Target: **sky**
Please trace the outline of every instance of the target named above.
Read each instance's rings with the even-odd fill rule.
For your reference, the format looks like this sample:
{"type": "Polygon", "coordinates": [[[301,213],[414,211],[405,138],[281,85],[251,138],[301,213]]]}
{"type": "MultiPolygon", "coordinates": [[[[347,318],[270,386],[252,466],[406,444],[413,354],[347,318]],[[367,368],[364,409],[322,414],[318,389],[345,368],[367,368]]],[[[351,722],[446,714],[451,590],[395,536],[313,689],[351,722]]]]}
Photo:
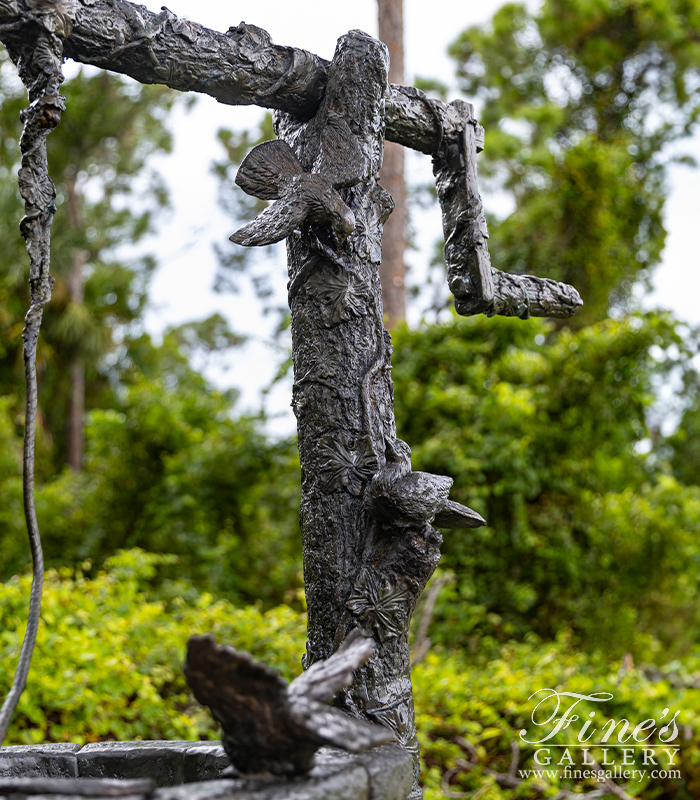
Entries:
{"type": "MultiPolygon", "coordinates": [[[[227,107],[201,95],[192,110],[177,109],[170,122],[175,134],[174,155],[158,159],[157,165],[170,186],[172,206],[160,223],[158,237],[147,244],[159,256],[160,266],[151,285],[151,306],[146,319],[147,329],[157,337],[169,325],[203,318],[217,311],[227,317],[234,331],[250,335],[249,344],[203,366],[211,380],[223,387],[237,386],[241,391],[239,411],[260,409],[261,391],[273,378],[281,359],[279,349],[270,343],[272,320],[261,316],[260,307],[243,281],[239,294],[213,292],[217,262],[212,245],[235,248],[228,240],[234,226],[217,205],[217,184],[211,173],[211,162],[224,154],[215,137],[218,128],[245,129],[259,121],[263,112],[255,107],[227,107]]],[[[227,0],[170,0],[168,8],[178,15],[222,32],[242,21],[267,29],[276,44],[293,45],[331,60],[338,37],[354,27],[377,35],[376,0],[330,3],[326,0],[259,0],[255,3],[232,3],[227,0]]],[[[700,325],[700,173],[682,165],[670,168],[670,195],[666,209],[666,224],[669,234],[662,264],[655,273],[653,294],[644,301],[647,307],[671,308],[679,318],[700,325]]],[[[412,83],[416,76],[437,78],[450,87],[455,98],[457,94],[453,63],[446,53],[447,47],[466,26],[486,22],[503,2],[496,0],[466,3],[449,0],[433,0],[427,14],[425,0],[404,0],[406,83],[412,83]]],[[[407,258],[414,281],[419,279],[433,242],[441,233],[439,208],[424,210],[416,220],[418,250],[407,258]]],[[[272,419],[268,426],[270,433],[284,435],[294,431],[294,419],[289,406],[291,387],[290,380],[277,384],[264,401],[272,419]]],[[[407,150],[408,181],[425,182],[431,179],[430,158],[407,150]]],[[[278,297],[283,301],[286,284],[283,247],[278,245],[278,297]]],[[[487,209],[502,216],[510,210],[504,198],[483,196],[487,209]]],[[[682,148],[700,158],[700,133],[682,148]]],[[[145,0],[147,8],[158,12],[161,3],[145,0]]]]}

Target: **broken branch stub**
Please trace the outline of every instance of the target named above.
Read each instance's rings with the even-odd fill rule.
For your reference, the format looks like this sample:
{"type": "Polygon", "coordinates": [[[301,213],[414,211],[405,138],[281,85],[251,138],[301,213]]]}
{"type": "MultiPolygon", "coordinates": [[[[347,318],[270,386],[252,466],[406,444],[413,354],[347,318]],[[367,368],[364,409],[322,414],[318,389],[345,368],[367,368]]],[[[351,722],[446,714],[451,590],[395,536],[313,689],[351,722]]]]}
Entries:
{"type": "Polygon", "coordinates": [[[441,120],[442,136],[433,157],[433,168],[442,215],[444,238],[444,257],[447,269],[448,286],[453,294],[457,313],[464,316],[480,314],[528,317],[532,316],[562,318],[571,317],[583,303],[575,287],[549,279],[526,275],[513,275],[492,268],[487,244],[488,234],[482,201],[479,193],[476,163],[477,154],[484,147],[484,133],[474,116],[472,105],[458,99],[449,105],[453,112],[448,113],[441,104],[434,107],[435,117],[441,120]]]}

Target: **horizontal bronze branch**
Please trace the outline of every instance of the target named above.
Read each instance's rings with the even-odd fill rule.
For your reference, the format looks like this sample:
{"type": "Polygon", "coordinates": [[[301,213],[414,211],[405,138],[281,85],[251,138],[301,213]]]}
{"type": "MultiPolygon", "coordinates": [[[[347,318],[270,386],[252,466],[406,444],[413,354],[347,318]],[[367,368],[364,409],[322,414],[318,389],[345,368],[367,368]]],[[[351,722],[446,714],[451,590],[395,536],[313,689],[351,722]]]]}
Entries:
{"type": "MultiPolygon", "coordinates": [[[[224,34],[178,17],[164,7],[159,14],[127,0],[76,0],[71,5],[72,29],[64,44],[64,54],[76,61],[124,74],[144,84],[162,84],[177,90],[207,93],[226,105],[255,105],[287,112],[305,121],[317,112],[326,89],[329,62],[303,49],[274,45],[266,30],[242,22],[224,34]]],[[[474,119],[472,106],[461,101],[446,104],[428,97],[412,86],[389,85],[385,98],[386,139],[433,156],[445,232],[448,279],[459,314],[481,313],[526,316],[571,316],[582,302],[574,289],[545,279],[507,275],[491,269],[488,256],[486,227],[477,185],[475,156],[484,146],[483,130],[474,119]]],[[[13,49],[36,37],[36,18],[42,11],[42,0],[0,0],[0,40],[13,49]]]]}
{"type": "Polygon", "coordinates": [[[549,279],[526,275],[516,275],[502,272],[492,268],[492,277],[494,288],[494,295],[491,301],[484,301],[465,291],[461,294],[454,293],[455,308],[460,315],[467,316],[484,313],[488,316],[500,315],[505,316],[516,316],[524,319],[531,317],[567,318],[573,315],[583,303],[577,290],[572,286],[549,279]]]}
{"type": "MultiPolygon", "coordinates": [[[[303,49],[274,45],[267,31],[244,22],[222,33],[178,17],[166,8],[157,14],[140,5],[123,0],[76,0],[76,12],[71,32],[64,45],[65,56],[74,60],[124,74],[144,84],[162,84],[180,91],[192,91],[209,94],[223,104],[254,105],[287,112],[303,119],[310,119],[317,111],[326,89],[328,61],[303,49]]],[[[454,115],[449,106],[431,99],[412,87],[391,85],[386,100],[386,139],[431,155],[440,143],[444,121],[454,115]]],[[[35,34],[31,11],[26,0],[3,0],[0,4],[0,40],[10,46],[19,44],[35,34]]]]}

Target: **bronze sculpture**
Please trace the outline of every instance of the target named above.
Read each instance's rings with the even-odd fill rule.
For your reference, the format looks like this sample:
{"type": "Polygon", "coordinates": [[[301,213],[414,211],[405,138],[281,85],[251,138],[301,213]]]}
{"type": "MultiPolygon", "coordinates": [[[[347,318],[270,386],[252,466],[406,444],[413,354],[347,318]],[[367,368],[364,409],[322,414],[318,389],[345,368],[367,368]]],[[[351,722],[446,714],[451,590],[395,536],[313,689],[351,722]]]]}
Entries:
{"type": "Polygon", "coordinates": [[[486,521],[478,513],[467,507],[449,500],[449,491],[453,483],[452,478],[411,471],[411,451],[409,446],[400,439],[386,442],[386,465],[374,474],[366,490],[366,503],[371,514],[380,521],[409,525],[413,523],[433,523],[437,526],[449,528],[475,528],[485,525],[486,521]]]}
{"type": "MultiPolygon", "coordinates": [[[[574,288],[531,276],[513,276],[491,269],[486,243],[488,236],[476,179],[476,154],[483,146],[483,132],[467,102],[439,103],[413,88],[388,85],[386,47],[360,30],[342,36],[331,63],[296,48],[274,46],[266,32],[244,22],[222,34],[179,18],[164,8],[158,15],[125,0],[0,0],[0,35],[31,94],[22,146],[25,169],[19,180],[27,211],[23,226],[31,261],[32,305],[25,336],[28,386],[25,494],[30,533],[38,543],[32,500],[35,381],[32,363],[42,304],[49,300],[48,231],[54,209],[42,138],[60,116],[61,59],[65,56],[182,90],[207,92],[226,104],[255,104],[276,109],[275,126],[280,142],[251,153],[238,181],[247,192],[278,201],[232,239],[256,246],[287,237],[295,383],[293,405],[297,417],[302,474],[301,523],[309,623],[305,667],[329,659],[351,632],[358,628],[376,641],[374,654],[355,670],[353,682],[336,700],[350,715],[381,723],[415,756],[414,796],[418,797],[418,750],[411,693],[407,627],[420,595],[439,560],[440,533],[430,522],[456,527],[484,524],[476,512],[448,501],[449,478],[410,472],[410,450],[397,440],[392,401],[391,338],[383,327],[379,276],[382,227],[392,210],[393,200],[377,181],[385,138],[431,155],[443,217],[448,282],[459,314],[569,316],[582,303],[574,288]]],[[[0,717],[1,741],[18,695],[14,690],[0,717]]],[[[33,593],[32,619],[36,620],[40,588],[33,593]]],[[[36,587],[40,587],[40,548],[36,560],[36,587]]]]}

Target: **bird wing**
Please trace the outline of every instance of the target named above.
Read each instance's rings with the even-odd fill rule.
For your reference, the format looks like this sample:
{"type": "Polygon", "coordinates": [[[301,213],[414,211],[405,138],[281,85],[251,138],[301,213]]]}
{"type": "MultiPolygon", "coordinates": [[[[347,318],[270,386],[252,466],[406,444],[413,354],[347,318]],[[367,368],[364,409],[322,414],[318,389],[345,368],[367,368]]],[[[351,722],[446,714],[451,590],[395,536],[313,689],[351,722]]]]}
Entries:
{"type": "Polygon", "coordinates": [[[374,640],[363,635],[356,628],[346,638],[338,651],[324,661],[316,662],[290,684],[287,692],[291,708],[290,715],[292,720],[321,741],[356,753],[363,752],[375,746],[393,741],[394,733],[383,726],[352,717],[337,708],[326,705],[336,693],[351,683],[354,670],[368,661],[374,650],[374,640]]]}
{"type": "Polygon", "coordinates": [[[327,177],[335,188],[351,186],[359,182],[366,171],[366,159],[359,145],[357,137],[353,134],[344,118],[335,113],[330,113],[327,122],[321,134],[320,152],[312,170],[327,177]]]}
{"type": "Polygon", "coordinates": [[[430,521],[446,502],[453,480],[446,476],[441,476],[423,472],[411,472],[392,484],[383,487],[382,497],[377,499],[379,507],[383,508],[383,516],[400,520],[430,521]]]}
{"type": "Polygon", "coordinates": [[[374,640],[364,636],[355,628],[346,638],[338,651],[325,660],[317,662],[291,682],[288,691],[290,699],[305,697],[317,702],[328,703],[336,693],[351,683],[354,670],[368,661],[374,650],[374,640]]]}
{"type": "Polygon", "coordinates": [[[225,729],[237,728],[243,730],[247,727],[260,728],[265,720],[275,720],[288,714],[287,683],[278,673],[259,662],[255,662],[248,653],[238,651],[227,645],[217,646],[215,637],[210,634],[205,636],[191,636],[188,642],[186,660],[183,666],[185,677],[197,700],[202,704],[210,707],[213,715],[225,729]]]}
{"type": "Polygon", "coordinates": [[[298,697],[292,704],[292,718],[325,743],[348,750],[353,753],[361,753],[373,747],[395,741],[395,735],[391,730],[383,726],[352,717],[337,708],[325,705],[305,697],[298,697]]]}
{"type": "Polygon", "coordinates": [[[274,203],[267,208],[252,221],[237,231],[229,237],[231,241],[237,244],[247,246],[261,246],[271,244],[284,239],[300,226],[309,212],[310,208],[303,198],[289,196],[274,203]]]}
{"type": "Polygon", "coordinates": [[[485,519],[475,511],[463,505],[448,499],[444,506],[436,515],[434,520],[434,524],[439,527],[452,528],[475,528],[483,526],[487,524],[485,519]]]}
{"type": "Polygon", "coordinates": [[[278,199],[283,193],[285,188],[292,178],[304,172],[300,162],[290,146],[282,140],[273,140],[258,145],[250,151],[241,164],[234,182],[247,193],[261,199],[270,200],[278,199]]]}

